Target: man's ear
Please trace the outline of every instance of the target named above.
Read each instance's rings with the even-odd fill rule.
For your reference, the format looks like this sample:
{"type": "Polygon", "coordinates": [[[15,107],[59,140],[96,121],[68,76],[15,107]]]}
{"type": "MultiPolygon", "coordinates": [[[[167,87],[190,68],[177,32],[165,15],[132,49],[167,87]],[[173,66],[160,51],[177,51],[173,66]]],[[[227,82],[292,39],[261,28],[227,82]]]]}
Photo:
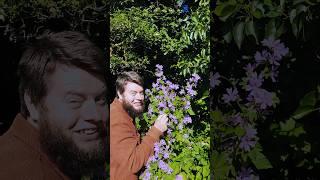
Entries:
{"type": "Polygon", "coordinates": [[[29,117],[27,117],[27,121],[33,125],[34,127],[38,128],[39,126],[39,120],[40,114],[38,108],[33,104],[35,103],[32,103],[30,96],[26,93],[24,93],[24,101],[28,110],[29,114],[29,117]]]}
{"type": "Polygon", "coordinates": [[[119,100],[122,101],[123,99],[123,95],[120,95],[122,94],[118,91],[117,90],[117,95],[119,100]]]}

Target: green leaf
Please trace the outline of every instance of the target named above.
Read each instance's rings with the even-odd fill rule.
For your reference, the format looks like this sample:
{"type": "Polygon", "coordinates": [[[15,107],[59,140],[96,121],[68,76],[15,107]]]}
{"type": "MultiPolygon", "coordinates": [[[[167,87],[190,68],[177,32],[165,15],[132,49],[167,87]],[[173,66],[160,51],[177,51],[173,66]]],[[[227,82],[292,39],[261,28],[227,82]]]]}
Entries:
{"type": "Polygon", "coordinates": [[[306,0],[293,0],[293,5],[300,4],[298,3],[302,3],[306,0]]]}
{"type": "Polygon", "coordinates": [[[244,37],[244,22],[238,22],[233,29],[233,36],[236,43],[239,49],[241,48],[241,45],[243,41],[244,37]]]}
{"type": "Polygon", "coordinates": [[[245,135],[246,131],[242,128],[238,126],[238,128],[237,126],[234,130],[235,134],[239,137],[243,137],[241,136],[245,135]]]}
{"type": "Polygon", "coordinates": [[[253,21],[253,20],[246,22],[245,29],[246,35],[249,35],[247,36],[251,35],[255,38],[257,45],[258,43],[258,39],[256,33],[255,27],[253,21]]]}
{"type": "Polygon", "coordinates": [[[297,137],[303,134],[307,134],[306,133],[303,127],[301,126],[300,126],[296,128],[288,134],[291,136],[293,136],[297,137]]]}
{"type": "Polygon", "coordinates": [[[202,168],[202,173],[204,178],[205,177],[209,176],[210,172],[210,167],[209,169],[210,165],[209,164],[205,166],[202,168]]]}
{"type": "Polygon", "coordinates": [[[297,109],[293,114],[294,114],[292,118],[296,119],[300,119],[318,109],[319,108],[315,108],[315,106],[317,102],[317,95],[315,90],[309,92],[300,100],[299,105],[299,107],[297,109]]]}
{"type": "Polygon", "coordinates": [[[316,91],[314,90],[309,92],[300,100],[299,105],[300,106],[315,106],[315,105],[317,101],[316,95],[316,91]]]}
{"type": "Polygon", "coordinates": [[[234,0],[230,0],[227,2],[221,3],[217,5],[216,10],[215,8],[214,13],[218,16],[219,16],[222,21],[226,21],[235,11],[237,6],[237,2],[234,0]]]}
{"type": "Polygon", "coordinates": [[[225,153],[220,153],[214,152],[212,158],[213,162],[212,167],[215,179],[226,179],[227,176],[230,170],[230,166],[227,161],[227,154],[225,153]]]}
{"type": "Polygon", "coordinates": [[[290,23],[292,24],[294,19],[295,19],[295,18],[297,14],[297,13],[296,9],[292,9],[289,14],[290,23]]]}
{"type": "Polygon", "coordinates": [[[267,24],[265,28],[265,37],[271,37],[275,38],[276,30],[276,26],[275,19],[271,19],[267,24]]]}
{"type": "Polygon", "coordinates": [[[281,131],[283,131],[287,132],[294,129],[295,127],[295,120],[291,118],[290,119],[285,122],[286,123],[280,122],[280,127],[281,131]]]}
{"type": "Polygon", "coordinates": [[[224,122],[224,118],[222,112],[218,110],[214,110],[216,111],[211,111],[210,113],[210,117],[214,120],[212,121],[219,122],[224,122]]]}
{"type": "Polygon", "coordinates": [[[229,32],[224,35],[223,36],[224,40],[228,43],[230,43],[232,40],[232,34],[233,33],[229,32]]]}
{"type": "Polygon", "coordinates": [[[301,4],[296,7],[297,17],[300,13],[305,12],[306,12],[308,8],[304,5],[302,4],[301,4]]]}
{"type": "Polygon", "coordinates": [[[189,115],[193,116],[191,115],[195,115],[194,111],[190,108],[186,111],[190,114],[189,115]]]}
{"type": "Polygon", "coordinates": [[[257,148],[257,146],[251,151],[250,151],[248,155],[251,161],[255,166],[258,170],[264,169],[268,169],[273,167],[272,166],[268,159],[264,156],[265,155],[261,153],[259,148],[257,148]]]}
{"type": "Polygon", "coordinates": [[[196,175],[196,178],[194,179],[198,180],[202,180],[203,178],[200,171],[198,171],[196,175]]]}

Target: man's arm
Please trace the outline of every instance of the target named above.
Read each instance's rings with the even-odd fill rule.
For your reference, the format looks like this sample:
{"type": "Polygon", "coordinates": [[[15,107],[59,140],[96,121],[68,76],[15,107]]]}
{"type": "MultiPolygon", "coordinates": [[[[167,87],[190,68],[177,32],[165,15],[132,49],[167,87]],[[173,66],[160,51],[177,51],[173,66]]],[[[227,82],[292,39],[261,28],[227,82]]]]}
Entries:
{"type": "Polygon", "coordinates": [[[151,128],[148,132],[143,138],[141,144],[137,144],[140,140],[136,133],[134,128],[129,125],[131,124],[123,123],[115,123],[111,128],[110,136],[111,138],[111,146],[113,153],[114,158],[117,162],[121,164],[121,167],[128,167],[131,173],[136,173],[146,164],[148,159],[153,153],[154,143],[158,141],[162,133],[160,130],[153,126],[151,128]]]}

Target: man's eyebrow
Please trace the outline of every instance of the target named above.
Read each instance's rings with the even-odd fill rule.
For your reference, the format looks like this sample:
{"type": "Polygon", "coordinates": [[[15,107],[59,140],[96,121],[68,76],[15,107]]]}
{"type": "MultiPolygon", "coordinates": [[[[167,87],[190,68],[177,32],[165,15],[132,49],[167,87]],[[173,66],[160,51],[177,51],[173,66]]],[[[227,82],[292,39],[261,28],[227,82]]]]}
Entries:
{"type": "Polygon", "coordinates": [[[107,88],[103,88],[105,89],[100,93],[99,94],[97,97],[106,96],[108,96],[108,92],[107,88]]]}
{"type": "Polygon", "coordinates": [[[65,95],[65,96],[72,95],[77,96],[84,97],[86,96],[82,93],[77,91],[72,91],[74,90],[70,91],[67,91],[65,95]]]}

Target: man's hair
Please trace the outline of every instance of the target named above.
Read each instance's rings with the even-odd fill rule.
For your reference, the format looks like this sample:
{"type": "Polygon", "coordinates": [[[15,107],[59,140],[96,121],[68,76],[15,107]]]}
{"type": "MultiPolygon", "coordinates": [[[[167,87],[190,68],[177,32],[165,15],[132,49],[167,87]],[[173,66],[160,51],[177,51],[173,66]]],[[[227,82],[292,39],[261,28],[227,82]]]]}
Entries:
{"type": "Polygon", "coordinates": [[[19,91],[21,106],[21,112],[25,117],[29,116],[29,112],[26,107],[24,99],[24,94],[27,93],[30,97],[32,103],[36,105],[40,103],[43,97],[45,97],[47,93],[47,86],[46,81],[48,76],[52,74],[58,64],[79,68],[89,73],[106,82],[107,74],[107,68],[102,51],[96,46],[82,33],[71,31],[66,31],[54,33],[47,31],[32,43],[28,45],[20,60],[18,68],[18,75],[20,80],[19,91]]]}
{"type": "Polygon", "coordinates": [[[125,86],[127,83],[128,82],[132,82],[137,84],[143,87],[143,78],[137,73],[133,71],[126,71],[128,72],[123,72],[120,74],[119,75],[116,81],[116,92],[118,92],[122,95],[125,90],[125,86]]]}

